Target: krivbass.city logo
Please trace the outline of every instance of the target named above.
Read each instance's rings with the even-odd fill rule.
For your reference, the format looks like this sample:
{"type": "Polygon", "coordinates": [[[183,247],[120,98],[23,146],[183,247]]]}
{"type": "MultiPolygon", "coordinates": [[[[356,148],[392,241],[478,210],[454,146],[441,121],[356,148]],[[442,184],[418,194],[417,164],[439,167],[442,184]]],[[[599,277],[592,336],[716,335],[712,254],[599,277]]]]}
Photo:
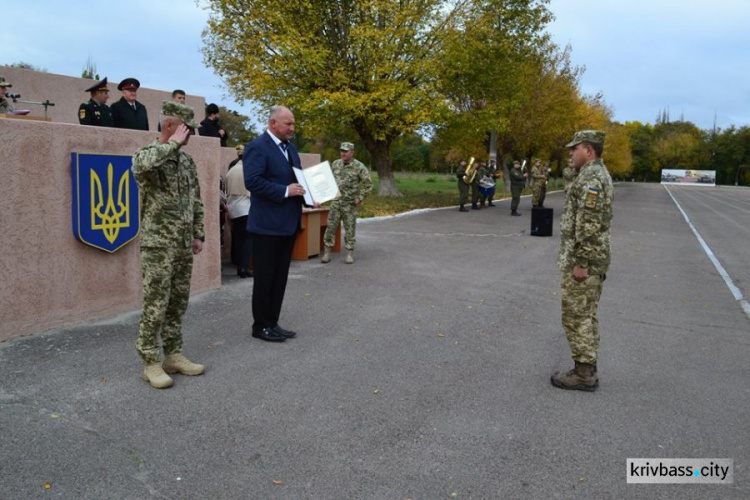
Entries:
{"type": "Polygon", "coordinates": [[[131,171],[132,157],[123,155],[110,155],[73,152],[72,157],[72,218],[74,235],[79,241],[99,249],[112,253],[123,247],[138,235],[140,218],[138,188],[131,171]]]}
{"type": "Polygon", "coordinates": [[[688,483],[699,484],[718,483],[731,484],[733,480],[733,459],[702,458],[688,459],[682,458],[678,459],[656,458],[639,458],[635,459],[627,459],[627,483],[688,483]]]}

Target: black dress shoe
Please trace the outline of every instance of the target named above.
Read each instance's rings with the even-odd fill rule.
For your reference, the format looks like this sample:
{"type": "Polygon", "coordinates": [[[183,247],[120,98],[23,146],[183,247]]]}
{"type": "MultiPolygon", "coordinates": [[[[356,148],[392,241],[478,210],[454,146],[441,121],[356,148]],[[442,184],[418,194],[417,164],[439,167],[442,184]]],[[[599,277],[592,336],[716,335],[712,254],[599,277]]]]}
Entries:
{"type": "Polygon", "coordinates": [[[260,339],[265,341],[272,342],[283,342],[287,338],[282,336],[270,327],[266,327],[256,331],[252,331],[252,337],[260,339]]]}
{"type": "Polygon", "coordinates": [[[241,268],[243,269],[238,269],[237,273],[240,278],[244,278],[253,277],[253,271],[245,268],[241,268]]]}
{"type": "Polygon", "coordinates": [[[491,202],[489,202],[487,206],[490,207],[495,207],[495,204],[491,202]]]}
{"type": "Polygon", "coordinates": [[[296,332],[290,331],[283,328],[279,325],[278,324],[272,327],[271,326],[271,330],[275,332],[277,334],[287,339],[290,339],[295,337],[296,336],[296,332]]]}

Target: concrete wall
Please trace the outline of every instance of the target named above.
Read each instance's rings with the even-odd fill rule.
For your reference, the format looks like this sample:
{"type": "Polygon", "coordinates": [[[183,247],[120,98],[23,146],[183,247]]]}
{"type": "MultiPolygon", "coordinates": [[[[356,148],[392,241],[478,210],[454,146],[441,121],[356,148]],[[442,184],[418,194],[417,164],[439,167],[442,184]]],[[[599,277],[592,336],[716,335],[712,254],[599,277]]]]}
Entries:
{"type": "MultiPolygon", "coordinates": [[[[16,119],[0,119],[0,232],[4,241],[0,267],[0,341],[68,324],[137,309],[142,306],[139,248],[136,240],[112,255],[81,243],[73,236],[71,220],[71,151],[119,154],[132,154],[137,148],[154,140],[155,133],[16,119]]],[[[234,152],[229,148],[221,148],[217,139],[194,136],[186,148],[197,164],[203,200],[207,210],[205,223],[206,241],[203,252],[195,258],[192,285],[193,292],[217,289],[221,284],[221,270],[218,219],[218,180],[226,155],[234,152]]]]}
{"type": "MultiPolygon", "coordinates": [[[[48,100],[56,105],[47,108],[48,117],[54,122],[78,124],[78,109],[81,103],[89,100],[90,94],[84,90],[95,84],[96,80],[85,79],[4,66],[0,66],[0,76],[4,76],[13,86],[8,92],[21,95],[21,100],[38,101],[43,102],[48,100]]],[[[140,81],[142,86],[138,91],[138,101],[147,107],[150,130],[156,131],[160,109],[163,101],[170,99],[172,90],[162,91],[148,88],[148,80],[140,75],[100,75],[108,76],[109,98],[107,104],[110,105],[120,99],[122,93],[117,90],[117,85],[123,78],[134,77],[140,81]]],[[[186,104],[194,108],[196,117],[199,122],[205,118],[205,98],[187,94],[186,104]]],[[[33,116],[44,116],[43,106],[18,102],[13,106],[17,109],[30,109],[33,116]]],[[[189,88],[184,88],[187,93],[189,88]]]]}

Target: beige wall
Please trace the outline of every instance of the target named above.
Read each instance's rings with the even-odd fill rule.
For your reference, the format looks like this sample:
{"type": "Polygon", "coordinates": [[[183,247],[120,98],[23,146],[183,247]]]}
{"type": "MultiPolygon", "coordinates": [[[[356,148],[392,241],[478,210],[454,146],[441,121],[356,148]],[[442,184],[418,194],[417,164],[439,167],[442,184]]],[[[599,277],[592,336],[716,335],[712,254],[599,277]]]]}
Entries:
{"type": "MultiPolygon", "coordinates": [[[[4,241],[0,267],[0,340],[28,334],[68,324],[141,308],[141,284],[138,242],[133,242],[112,254],[87,246],[74,238],[71,221],[71,151],[119,154],[130,154],[156,137],[154,133],[49,122],[0,118],[0,231],[4,241]]],[[[193,293],[217,288],[222,284],[218,224],[218,205],[218,177],[230,148],[220,148],[217,139],[194,136],[186,148],[197,164],[204,204],[207,208],[205,223],[206,239],[204,251],[195,258],[192,286],[193,293]]]]}
{"type": "MultiPolygon", "coordinates": [[[[84,90],[95,84],[96,80],[78,78],[4,66],[0,66],[0,76],[4,76],[13,86],[8,93],[21,94],[21,100],[44,102],[48,100],[55,105],[47,108],[48,117],[54,122],[79,124],[78,109],[81,103],[89,100],[90,94],[84,90]]],[[[150,130],[156,131],[160,109],[164,100],[170,100],[172,88],[167,91],[149,89],[147,78],[137,75],[107,75],[110,98],[106,104],[110,105],[120,99],[122,93],[117,90],[117,85],[123,78],[134,77],[140,81],[142,86],[138,92],[138,101],[147,107],[150,130]]],[[[199,122],[205,118],[205,98],[188,94],[186,104],[194,108],[196,117],[199,122]]],[[[18,102],[13,106],[17,109],[30,109],[33,116],[44,116],[43,106],[18,102]]]]}

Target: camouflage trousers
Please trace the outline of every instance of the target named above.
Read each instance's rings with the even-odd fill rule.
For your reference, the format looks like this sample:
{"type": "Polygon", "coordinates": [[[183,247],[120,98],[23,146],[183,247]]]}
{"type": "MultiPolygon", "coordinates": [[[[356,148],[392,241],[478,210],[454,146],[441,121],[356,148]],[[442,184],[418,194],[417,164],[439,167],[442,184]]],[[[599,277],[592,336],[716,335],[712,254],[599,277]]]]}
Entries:
{"type": "Polygon", "coordinates": [[[535,182],[532,188],[532,206],[542,205],[545,199],[546,195],[546,183],[542,182],[535,182]]]}
{"type": "Polygon", "coordinates": [[[599,337],[597,311],[602,290],[603,280],[602,276],[592,275],[582,282],[578,282],[573,278],[572,271],[564,272],[561,281],[562,293],[562,323],[571,351],[573,360],[582,363],[592,364],[596,363],[599,344],[599,337]]]}
{"type": "Polygon", "coordinates": [[[335,235],[340,223],[343,222],[344,234],[344,243],[347,250],[354,250],[356,241],[356,228],[357,206],[352,202],[333,201],[331,205],[328,217],[328,225],[324,235],[324,246],[332,248],[335,244],[335,235]]]}
{"type": "Polygon", "coordinates": [[[165,355],[182,352],[183,345],[181,328],[182,318],[188,306],[193,258],[192,248],[161,248],[141,247],[141,261],[143,288],[143,312],[139,325],[138,338],[136,344],[137,352],[147,365],[161,362],[161,349],[157,341],[160,335],[165,355]]]}
{"type": "Polygon", "coordinates": [[[469,192],[469,186],[461,179],[458,180],[459,198],[459,205],[464,205],[468,202],[469,192]]]}

